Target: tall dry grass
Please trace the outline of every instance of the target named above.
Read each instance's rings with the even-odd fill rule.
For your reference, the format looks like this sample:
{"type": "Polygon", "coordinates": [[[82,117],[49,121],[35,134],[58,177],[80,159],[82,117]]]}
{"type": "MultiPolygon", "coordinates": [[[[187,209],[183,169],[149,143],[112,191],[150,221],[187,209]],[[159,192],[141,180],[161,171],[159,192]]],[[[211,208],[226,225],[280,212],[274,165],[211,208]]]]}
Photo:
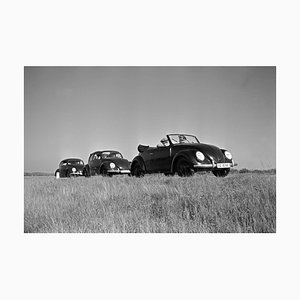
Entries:
{"type": "Polygon", "coordinates": [[[137,178],[125,176],[117,176],[110,178],[104,178],[100,176],[88,178],[60,179],[49,177],[25,177],[24,214],[24,232],[31,232],[158,232],[195,232],[211,233],[218,232],[276,232],[276,180],[274,175],[248,174],[236,174],[223,178],[217,178],[210,174],[194,175],[192,178],[168,177],[161,175],[150,175],[143,178],[137,178]]]}

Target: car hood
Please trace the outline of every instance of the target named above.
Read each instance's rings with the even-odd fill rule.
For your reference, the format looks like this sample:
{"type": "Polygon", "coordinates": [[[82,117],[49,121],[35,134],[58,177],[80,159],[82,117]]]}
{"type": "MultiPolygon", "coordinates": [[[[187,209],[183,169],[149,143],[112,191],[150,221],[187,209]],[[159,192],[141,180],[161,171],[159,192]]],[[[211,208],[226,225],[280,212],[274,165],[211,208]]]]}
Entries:
{"type": "Polygon", "coordinates": [[[104,161],[102,162],[112,162],[116,164],[116,166],[122,169],[127,169],[131,168],[129,166],[129,161],[127,159],[119,158],[107,158],[102,160],[104,161]]]}
{"type": "Polygon", "coordinates": [[[208,158],[213,158],[215,162],[219,162],[223,161],[225,157],[221,149],[213,145],[206,144],[200,143],[196,143],[198,144],[184,144],[174,145],[173,148],[180,150],[178,151],[185,150],[197,150],[201,151],[204,155],[210,157],[208,158]]]}

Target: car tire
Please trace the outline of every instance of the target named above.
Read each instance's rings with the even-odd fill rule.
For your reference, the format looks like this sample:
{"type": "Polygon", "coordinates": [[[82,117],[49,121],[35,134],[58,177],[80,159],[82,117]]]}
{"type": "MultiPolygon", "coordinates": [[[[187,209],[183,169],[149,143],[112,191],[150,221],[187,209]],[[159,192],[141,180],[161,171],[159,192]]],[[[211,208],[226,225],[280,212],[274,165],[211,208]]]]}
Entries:
{"type": "Polygon", "coordinates": [[[106,168],[105,167],[101,167],[99,174],[103,176],[104,177],[112,177],[112,174],[108,173],[106,168]]]}
{"type": "Polygon", "coordinates": [[[136,162],[133,167],[132,171],[132,175],[136,177],[143,177],[145,175],[145,171],[143,167],[139,162],[136,162]]]}
{"type": "Polygon", "coordinates": [[[231,169],[223,169],[219,170],[213,170],[212,173],[217,177],[225,177],[229,174],[230,170],[231,169]]]}
{"type": "Polygon", "coordinates": [[[83,175],[86,177],[90,177],[91,176],[89,167],[87,166],[85,166],[83,170],[83,175]]]}
{"type": "Polygon", "coordinates": [[[181,177],[188,177],[192,176],[195,172],[188,161],[184,158],[180,158],[177,162],[176,164],[176,168],[177,174],[181,177]]]}
{"type": "Polygon", "coordinates": [[[57,170],[55,173],[55,178],[59,179],[60,177],[60,172],[57,170]]]}
{"type": "Polygon", "coordinates": [[[175,175],[172,173],[164,173],[165,176],[169,177],[175,175]]]}

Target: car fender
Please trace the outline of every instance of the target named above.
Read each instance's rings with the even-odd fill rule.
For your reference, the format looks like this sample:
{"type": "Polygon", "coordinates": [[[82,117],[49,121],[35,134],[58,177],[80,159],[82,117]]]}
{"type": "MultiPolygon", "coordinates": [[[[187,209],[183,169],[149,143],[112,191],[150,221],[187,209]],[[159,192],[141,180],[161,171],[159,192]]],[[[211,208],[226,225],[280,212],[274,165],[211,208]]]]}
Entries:
{"type": "Polygon", "coordinates": [[[175,156],[173,158],[171,165],[171,173],[174,173],[176,166],[176,164],[179,158],[184,158],[192,164],[198,163],[197,162],[195,155],[195,151],[190,149],[186,149],[188,150],[183,150],[175,154],[175,156]]]}
{"type": "Polygon", "coordinates": [[[132,161],[130,165],[130,169],[131,173],[133,172],[133,168],[136,162],[137,162],[141,165],[144,166],[146,172],[146,169],[144,161],[142,157],[138,155],[138,156],[135,157],[132,161]]]}
{"type": "Polygon", "coordinates": [[[106,160],[102,162],[101,162],[98,167],[99,171],[99,173],[102,168],[106,168],[106,170],[110,170],[111,169],[110,167],[110,163],[113,161],[106,160]]]}
{"type": "Polygon", "coordinates": [[[224,158],[226,162],[231,162],[234,166],[235,164],[233,158],[232,159],[228,159],[225,155],[225,151],[231,152],[230,151],[226,149],[220,148],[220,149],[222,152],[224,156],[224,158]]]}
{"type": "Polygon", "coordinates": [[[220,148],[220,149],[222,152],[225,158],[226,158],[225,155],[225,151],[229,151],[226,149],[220,148]]]}

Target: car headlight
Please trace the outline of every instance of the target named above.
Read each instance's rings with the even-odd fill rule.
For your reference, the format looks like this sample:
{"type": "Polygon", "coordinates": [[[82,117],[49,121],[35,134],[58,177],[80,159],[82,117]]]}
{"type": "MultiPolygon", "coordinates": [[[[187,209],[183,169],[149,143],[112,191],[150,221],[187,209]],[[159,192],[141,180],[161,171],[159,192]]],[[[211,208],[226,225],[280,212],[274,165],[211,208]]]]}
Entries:
{"type": "Polygon", "coordinates": [[[202,152],[198,151],[197,150],[196,155],[197,159],[201,161],[203,161],[205,158],[204,154],[202,152]]]}
{"type": "Polygon", "coordinates": [[[72,171],[75,172],[76,170],[75,166],[74,168],[73,166],[72,171]]]}
{"type": "Polygon", "coordinates": [[[232,156],[230,152],[226,151],[224,153],[226,157],[226,158],[231,160],[232,158],[232,156]]]}
{"type": "Polygon", "coordinates": [[[110,164],[110,168],[114,169],[116,166],[112,161],[110,164]]]}

